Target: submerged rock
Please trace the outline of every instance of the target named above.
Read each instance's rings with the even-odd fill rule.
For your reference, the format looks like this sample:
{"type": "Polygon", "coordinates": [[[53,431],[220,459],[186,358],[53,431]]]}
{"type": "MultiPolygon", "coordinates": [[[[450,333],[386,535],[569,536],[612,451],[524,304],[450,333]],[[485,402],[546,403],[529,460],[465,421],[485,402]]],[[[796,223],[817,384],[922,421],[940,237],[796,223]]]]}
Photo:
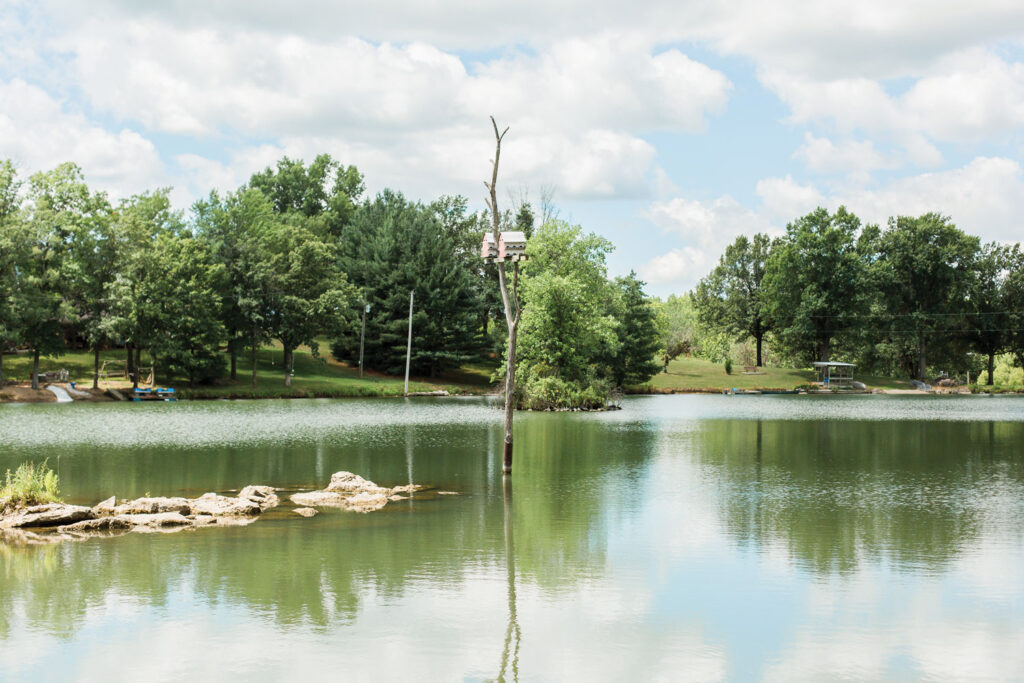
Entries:
{"type": "Polygon", "coordinates": [[[386,506],[389,501],[409,498],[398,494],[412,494],[425,488],[421,485],[413,484],[399,486],[392,488],[383,487],[351,472],[342,471],[334,473],[328,486],[323,490],[292,494],[291,499],[295,504],[303,506],[339,508],[350,511],[366,513],[378,510],[386,506]]]}
{"type": "Polygon", "coordinates": [[[293,509],[293,512],[301,516],[309,518],[318,515],[317,511],[313,508],[307,507],[293,509]]]}

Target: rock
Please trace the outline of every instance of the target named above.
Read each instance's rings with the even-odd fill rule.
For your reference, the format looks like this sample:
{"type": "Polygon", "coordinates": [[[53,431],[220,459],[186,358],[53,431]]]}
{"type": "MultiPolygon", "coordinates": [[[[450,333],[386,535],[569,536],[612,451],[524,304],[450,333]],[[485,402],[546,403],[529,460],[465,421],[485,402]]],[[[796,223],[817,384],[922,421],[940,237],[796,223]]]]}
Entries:
{"type": "Polygon", "coordinates": [[[397,486],[391,489],[390,490],[392,494],[407,493],[413,493],[422,490],[427,487],[423,485],[417,484],[410,484],[404,485],[397,486]]]}
{"type": "Polygon", "coordinates": [[[198,515],[193,518],[193,524],[197,527],[207,526],[212,525],[218,524],[218,518],[210,515],[198,515]]]}
{"type": "Polygon", "coordinates": [[[334,492],[324,491],[313,491],[294,494],[290,498],[296,505],[308,507],[325,506],[340,506],[339,501],[343,500],[345,496],[334,492]]]}
{"type": "Polygon", "coordinates": [[[279,504],[279,499],[273,488],[268,486],[251,485],[246,487],[238,494],[238,498],[249,500],[258,504],[262,511],[275,507],[279,504]]]}
{"type": "Polygon", "coordinates": [[[334,507],[352,511],[367,512],[378,510],[386,505],[388,501],[387,489],[380,489],[384,492],[362,492],[350,495],[329,491],[317,491],[295,494],[290,498],[294,503],[301,506],[334,507]]]}
{"type": "Polygon", "coordinates": [[[135,527],[165,527],[192,526],[194,521],[177,512],[162,512],[164,513],[142,514],[132,514],[111,518],[126,521],[135,527]]]}
{"type": "Polygon", "coordinates": [[[333,474],[330,483],[324,490],[341,493],[357,493],[362,492],[377,493],[381,493],[388,490],[351,472],[342,471],[333,474]]]}
{"type": "Polygon", "coordinates": [[[207,493],[197,498],[189,501],[191,513],[195,515],[228,516],[254,516],[263,512],[260,504],[246,498],[233,498],[212,493],[207,493]]]}
{"type": "Polygon", "coordinates": [[[114,514],[153,514],[175,512],[184,515],[190,514],[191,510],[190,503],[187,499],[180,497],[169,498],[163,497],[143,497],[118,506],[114,510],[114,514]]]}
{"type": "Polygon", "coordinates": [[[92,532],[118,530],[130,530],[134,526],[130,519],[124,516],[107,516],[94,519],[86,520],[65,526],[61,530],[67,532],[92,532]]]}
{"type": "Polygon", "coordinates": [[[31,527],[56,527],[70,524],[95,517],[91,509],[87,507],[57,503],[31,507],[5,521],[3,525],[16,528],[31,527]]]}
{"type": "Polygon", "coordinates": [[[116,506],[116,496],[112,496],[107,499],[96,504],[92,509],[97,516],[114,514],[114,510],[116,506]]]}
{"type": "Polygon", "coordinates": [[[439,491],[438,490],[437,495],[459,495],[458,492],[448,491],[439,491]]]}
{"type": "Polygon", "coordinates": [[[362,492],[354,495],[346,499],[346,505],[347,509],[363,513],[375,511],[384,507],[388,501],[388,495],[381,493],[362,492]]]}
{"type": "Polygon", "coordinates": [[[307,507],[301,508],[296,508],[293,512],[301,516],[309,518],[314,516],[318,513],[315,509],[307,507]]]}

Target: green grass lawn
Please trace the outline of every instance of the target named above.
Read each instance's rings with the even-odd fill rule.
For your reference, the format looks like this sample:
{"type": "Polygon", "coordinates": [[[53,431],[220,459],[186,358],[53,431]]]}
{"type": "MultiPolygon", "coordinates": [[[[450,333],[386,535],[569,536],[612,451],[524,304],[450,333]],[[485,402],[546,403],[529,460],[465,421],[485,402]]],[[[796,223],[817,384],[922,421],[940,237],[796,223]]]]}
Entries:
{"type": "MultiPolygon", "coordinates": [[[[360,379],[358,370],[333,360],[325,347],[321,345],[321,358],[314,358],[308,349],[297,350],[294,355],[294,371],[291,387],[284,387],[283,353],[280,348],[268,347],[260,350],[257,355],[258,386],[251,387],[251,364],[248,352],[238,356],[237,381],[222,379],[213,384],[188,388],[186,378],[169,377],[156,367],[156,385],[173,386],[182,398],[221,398],[399,396],[404,393],[404,377],[394,377],[368,372],[360,379]]],[[[432,391],[442,389],[454,393],[487,393],[492,388],[489,379],[492,368],[484,364],[467,366],[435,378],[410,378],[410,392],[432,391]]],[[[71,380],[91,387],[93,370],[93,357],[90,352],[76,351],[54,358],[40,358],[40,372],[67,368],[71,380]]],[[[4,377],[8,380],[27,381],[31,379],[31,357],[27,354],[3,356],[4,377]]],[[[101,360],[124,360],[125,354],[121,349],[101,352],[101,360]]],[[[142,366],[151,364],[147,354],[143,353],[142,366]]]]}
{"type": "MultiPolygon", "coordinates": [[[[719,391],[731,388],[750,389],[790,389],[811,382],[815,373],[810,369],[776,368],[767,367],[761,368],[761,374],[744,374],[742,365],[734,364],[732,374],[725,373],[723,364],[694,358],[681,358],[671,361],[667,373],[659,373],[643,386],[635,388],[641,394],[646,386],[655,392],[699,390],[710,390],[719,391]]],[[[863,376],[855,373],[855,379],[863,382],[870,388],[895,389],[910,388],[909,381],[883,377],[863,376]]]]}

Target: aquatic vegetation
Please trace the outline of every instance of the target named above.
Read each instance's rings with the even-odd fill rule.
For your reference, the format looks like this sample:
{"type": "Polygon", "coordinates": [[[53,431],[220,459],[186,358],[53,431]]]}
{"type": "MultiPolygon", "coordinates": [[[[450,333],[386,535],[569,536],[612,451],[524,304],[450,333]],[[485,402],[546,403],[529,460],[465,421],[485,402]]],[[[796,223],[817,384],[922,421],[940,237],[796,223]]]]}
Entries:
{"type": "Polygon", "coordinates": [[[9,506],[26,505],[36,505],[60,501],[59,480],[57,473],[47,467],[47,460],[38,466],[31,462],[22,463],[12,475],[10,470],[6,471],[4,487],[0,488],[0,510],[9,506]]]}

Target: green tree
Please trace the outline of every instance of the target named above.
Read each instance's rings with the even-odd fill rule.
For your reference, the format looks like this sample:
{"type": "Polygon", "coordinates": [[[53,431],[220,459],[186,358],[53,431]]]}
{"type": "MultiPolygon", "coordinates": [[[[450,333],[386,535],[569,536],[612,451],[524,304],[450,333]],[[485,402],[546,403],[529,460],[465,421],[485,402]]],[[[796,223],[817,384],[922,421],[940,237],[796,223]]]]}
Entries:
{"type": "Polygon", "coordinates": [[[277,214],[298,213],[310,220],[305,223],[306,228],[323,238],[338,238],[355,213],[358,201],[364,190],[363,177],[354,166],[343,166],[326,154],[319,154],[307,168],[302,161],[284,157],[278,161],[275,168],[269,167],[251,176],[249,187],[262,191],[271,202],[277,214]]]}
{"type": "Polygon", "coordinates": [[[344,329],[346,312],[355,300],[355,294],[339,264],[338,246],[323,240],[310,228],[302,214],[287,214],[282,222],[269,225],[262,237],[264,252],[267,256],[265,276],[267,312],[267,326],[270,336],[279,340],[284,348],[285,386],[291,386],[294,350],[305,344],[316,357],[319,350],[317,337],[321,335],[337,335],[344,329]]]}
{"type": "Polygon", "coordinates": [[[155,369],[165,367],[173,374],[187,376],[190,385],[217,377],[222,373],[224,361],[219,349],[226,335],[221,316],[221,299],[218,287],[224,277],[225,266],[216,259],[216,255],[207,243],[188,234],[163,233],[159,235],[149,255],[154,268],[140,283],[140,296],[151,303],[150,314],[154,321],[154,332],[149,346],[155,369]]]}
{"type": "Polygon", "coordinates": [[[20,193],[21,183],[13,163],[3,159],[0,163],[0,389],[3,385],[3,353],[9,344],[16,342],[20,335],[18,322],[15,316],[14,296],[18,289],[19,266],[27,260],[24,250],[27,245],[23,235],[23,225],[20,207],[20,193]]]}
{"type": "Polygon", "coordinates": [[[613,285],[615,296],[614,315],[617,320],[618,352],[611,358],[610,371],[613,382],[618,387],[646,382],[661,369],[654,356],[661,346],[659,334],[657,313],[651,301],[643,291],[644,284],[632,270],[628,276],[616,278],[613,285]]]}
{"type": "Polygon", "coordinates": [[[75,235],[87,230],[86,222],[100,204],[105,204],[105,198],[91,195],[78,167],[66,162],[51,171],[34,174],[29,183],[29,210],[25,232],[21,237],[29,246],[28,258],[20,264],[17,290],[15,294],[14,317],[18,319],[22,339],[31,349],[33,360],[32,387],[37,390],[40,355],[57,355],[65,349],[65,332],[74,325],[76,312],[66,296],[68,289],[67,276],[73,271],[72,250],[75,235]]]}
{"type": "Polygon", "coordinates": [[[159,276],[157,269],[162,267],[155,251],[156,240],[162,235],[180,235],[184,229],[181,213],[172,208],[169,197],[169,187],[136,195],[122,201],[112,217],[111,234],[116,246],[116,275],[106,288],[109,305],[106,327],[108,333],[115,339],[123,339],[125,344],[127,368],[134,385],[138,385],[142,350],[152,344],[162,329],[160,303],[149,298],[149,280],[159,276]]]}
{"type": "Polygon", "coordinates": [[[903,216],[890,219],[888,226],[878,239],[878,258],[872,266],[876,273],[875,279],[886,307],[885,314],[894,330],[893,337],[904,339],[916,349],[916,377],[923,381],[926,376],[929,345],[938,342],[949,342],[962,333],[959,321],[968,309],[967,303],[980,244],[978,238],[966,235],[947,218],[933,212],[916,218],[903,216]]]}
{"type": "Polygon", "coordinates": [[[1024,367],[1024,254],[1016,244],[1011,250],[1009,256],[1008,272],[1003,284],[1003,304],[1010,314],[1008,327],[1010,331],[1009,347],[1014,357],[1014,362],[1019,366],[1024,367]]]}
{"type": "Polygon", "coordinates": [[[834,342],[848,334],[858,323],[858,316],[866,310],[867,300],[864,296],[866,284],[866,261],[858,248],[857,237],[862,223],[855,215],[841,207],[833,214],[821,207],[787,225],[787,234],[775,246],[767,263],[762,284],[767,317],[774,322],[780,340],[795,355],[829,361],[834,342]]]}
{"type": "Polygon", "coordinates": [[[252,354],[252,386],[256,386],[257,376],[256,351],[269,337],[268,325],[270,310],[266,295],[269,287],[269,256],[264,246],[263,235],[279,220],[270,201],[261,190],[242,188],[222,198],[215,193],[193,205],[193,221],[197,234],[209,243],[218,262],[224,264],[224,276],[218,286],[223,324],[227,333],[231,380],[237,379],[237,355],[240,348],[247,344],[252,354]]]}
{"type": "MultiPolygon", "coordinates": [[[[415,292],[411,365],[413,372],[432,376],[478,357],[480,349],[479,325],[481,306],[480,286],[473,269],[476,265],[461,248],[468,248],[468,227],[454,229],[438,218],[437,209],[410,202],[399,193],[386,190],[362,207],[342,237],[343,267],[362,296],[356,301],[369,303],[373,306],[366,325],[365,365],[391,373],[402,372],[405,361],[410,290],[415,292]]],[[[359,331],[355,329],[352,334],[339,338],[331,348],[337,358],[352,361],[358,359],[359,331]]]]}
{"type": "Polygon", "coordinates": [[[714,270],[699,282],[694,294],[694,299],[702,324],[713,329],[720,329],[736,337],[739,342],[753,336],[756,346],[756,366],[762,366],[762,347],[764,338],[772,326],[765,310],[764,294],[762,286],[773,242],[766,234],[758,233],[751,240],[741,234],[725,251],[714,270]]]}
{"type": "Polygon", "coordinates": [[[1019,258],[1019,244],[1011,247],[990,243],[983,246],[973,265],[967,300],[968,337],[976,350],[987,358],[987,385],[993,385],[994,368],[996,355],[1012,350],[1014,320],[1013,301],[1007,282],[1015,263],[1019,258]]]}
{"type": "Polygon", "coordinates": [[[523,270],[523,314],[519,333],[517,381],[520,405],[530,407],[567,407],[603,405],[607,397],[607,359],[616,357],[619,352],[618,322],[608,312],[609,302],[614,295],[606,274],[606,256],[613,248],[609,241],[594,234],[584,234],[581,228],[561,221],[551,221],[539,228],[530,243],[530,258],[523,270]]]}

